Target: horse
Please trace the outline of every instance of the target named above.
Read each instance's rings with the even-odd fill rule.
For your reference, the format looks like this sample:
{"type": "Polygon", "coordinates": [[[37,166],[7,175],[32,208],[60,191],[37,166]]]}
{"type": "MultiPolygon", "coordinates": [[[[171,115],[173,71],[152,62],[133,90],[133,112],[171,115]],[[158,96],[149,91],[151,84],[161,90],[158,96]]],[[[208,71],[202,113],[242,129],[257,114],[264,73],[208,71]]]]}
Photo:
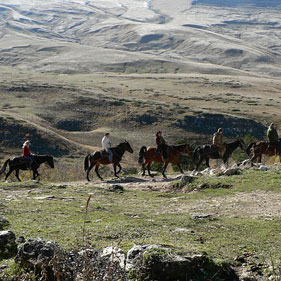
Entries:
{"type": "Polygon", "coordinates": [[[204,159],[208,168],[209,167],[210,167],[209,163],[209,159],[221,159],[223,160],[224,164],[226,164],[229,158],[234,151],[239,147],[244,151],[245,151],[245,144],[243,140],[239,139],[235,141],[230,143],[225,143],[226,149],[226,151],[222,159],[220,155],[219,155],[218,151],[212,146],[214,145],[204,145],[195,149],[193,156],[193,161],[196,165],[195,169],[196,171],[204,159]]]}
{"type": "Polygon", "coordinates": [[[165,162],[164,162],[161,153],[157,151],[157,149],[152,147],[146,148],[146,146],[142,146],[139,152],[139,159],[138,163],[142,165],[142,169],[143,171],[142,176],[145,176],[145,169],[147,168],[149,176],[153,177],[153,176],[150,171],[151,166],[152,162],[164,163],[164,164],[162,172],[163,177],[166,178],[165,172],[168,165],[170,163],[176,164],[183,175],[183,170],[180,165],[179,160],[179,156],[183,153],[185,153],[192,157],[192,153],[191,149],[188,144],[181,144],[183,145],[178,145],[168,146],[168,152],[167,150],[168,158],[165,162]]]}
{"type": "Polygon", "coordinates": [[[111,148],[113,154],[112,161],[111,163],[109,160],[108,155],[105,155],[104,150],[98,151],[93,152],[95,153],[89,154],[87,155],[84,160],[84,171],[87,172],[87,180],[90,181],[89,177],[89,173],[94,166],[96,166],[95,171],[98,177],[102,180],[103,180],[98,171],[98,169],[100,165],[104,165],[113,164],[115,177],[119,178],[118,175],[121,172],[122,168],[120,164],[120,163],[125,152],[133,153],[133,150],[130,145],[129,142],[126,141],[121,143],[115,147],[111,148]],[[117,165],[119,168],[118,173],[116,170],[117,165]],[[89,164],[90,161],[90,166],[89,164]]]}
{"type": "MultiPolygon", "coordinates": [[[[21,181],[19,177],[19,170],[29,170],[29,165],[27,161],[22,157],[17,157],[10,159],[10,158],[6,160],[1,170],[0,171],[0,175],[5,173],[5,181],[7,180],[10,174],[14,171],[15,171],[16,178],[17,178],[19,182],[21,181]],[[9,170],[7,174],[5,172],[7,165],[9,165],[9,170]]],[[[39,176],[38,169],[41,164],[46,162],[51,168],[54,168],[54,161],[52,156],[46,155],[32,155],[33,161],[30,168],[33,172],[33,180],[34,180],[39,176]]]]}
{"type": "MultiPolygon", "coordinates": [[[[253,142],[249,144],[246,150],[247,153],[249,157],[251,156],[251,152],[253,152],[253,155],[250,160],[253,161],[257,159],[258,159],[258,163],[261,163],[262,161],[262,155],[272,156],[276,155],[276,147],[273,145],[272,145],[265,141],[256,141],[258,142],[253,142]]],[[[279,153],[280,161],[281,163],[281,153],[279,153]]]]}

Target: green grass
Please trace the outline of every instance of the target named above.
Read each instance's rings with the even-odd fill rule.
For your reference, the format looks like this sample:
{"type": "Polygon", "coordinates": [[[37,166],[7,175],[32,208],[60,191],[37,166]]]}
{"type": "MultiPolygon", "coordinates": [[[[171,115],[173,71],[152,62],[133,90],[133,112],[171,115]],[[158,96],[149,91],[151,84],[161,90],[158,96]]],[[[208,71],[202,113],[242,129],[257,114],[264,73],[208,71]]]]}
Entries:
{"type": "Polygon", "coordinates": [[[120,244],[123,249],[127,250],[134,244],[158,243],[173,246],[189,252],[207,252],[211,257],[230,260],[246,250],[255,254],[259,260],[269,260],[271,255],[275,260],[280,259],[281,238],[279,234],[281,218],[277,216],[271,220],[256,218],[243,214],[232,217],[219,213],[206,219],[195,219],[192,215],[192,208],[201,204],[208,204],[208,200],[237,196],[241,192],[248,193],[258,190],[279,193],[280,171],[261,172],[257,171],[248,171],[239,176],[216,178],[210,178],[202,177],[191,185],[197,185],[206,182],[213,184],[221,183],[233,185],[232,189],[208,189],[197,192],[187,193],[168,193],[141,191],[131,191],[127,189],[122,193],[111,192],[106,189],[90,185],[68,186],[64,188],[60,188],[47,183],[36,186],[32,183],[20,183],[0,184],[1,193],[0,198],[1,212],[11,223],[10,228],[19,236],[23,236],[27,238],[37,237],[58,242],[63,248],[77,248],[83,243],[83,228],[85,217],[85,206],[90,193],[92,197],[88,209],[85,226],[88,239],[98,248],[113,245],[120,244]],[[40,200],[35,198],[53,195],[55,198],[40,200]]]}

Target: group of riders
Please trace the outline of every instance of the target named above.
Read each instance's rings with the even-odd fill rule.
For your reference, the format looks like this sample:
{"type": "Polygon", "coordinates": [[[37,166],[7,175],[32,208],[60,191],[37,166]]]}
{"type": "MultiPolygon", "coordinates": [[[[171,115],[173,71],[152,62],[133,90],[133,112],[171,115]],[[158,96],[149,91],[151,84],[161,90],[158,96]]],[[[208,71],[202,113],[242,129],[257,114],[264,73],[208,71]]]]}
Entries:
{"type": "MultiPolygon", "coordinates": [[[[276,156],[277,155],[281,154],[281,142],[279,139],[277,131],[275,126],[272,122],[268,128],[267,132],[268,144],[268,148],[274,148],[276,156]]],[[[222,160],[227,149],[227,148],[223,140],[223,129],[219,128],[213,135],[212,145],[212,149],[217,152],[222,160]]],[[[165,140],[163,136],[161,131],[156,132],[156,138],[157,152],[161,154],[164,163],[168,158],[168,144],[165,140]]],[[[110,134],[106,133],[103,137],[101,142],[103,150],[102,157],[107,157],[110,163],[113,159],[112,143],[110,139],[110,134]]],[[[30,169],[33,162],[33,158],[34,154],[31,153],[30,148],[31,143],[27,139],[22,146],[23,152],[23,158],[26,162],[28,168],[30,169]]]]}
{"type": "MultiPolygon", "coordinates": [[[[268,144],[268,148],[273,147],[275,150],[275,154],[278,155],[281,153],[281,142],[279,139],[277,131],[274,123],[271,123],[268,128],[267,132],[268,144]]],[[[223,128],[220,128],[213,134],[212,145],[213,150],[218,152],[220,157],[222,160],[227,149],[227,148],[223,139],[223,128]]],[[[165,140],[163,136],[161,131],[157,131],[156,136],[156,140],[157,150],[162,156],[164,163],[168,158],[168,144],[165,140]]],[[[109,160],[111,163],[113,154],[111,149],[112,143],[110,139],[110,134],[106,133],[102,139],[102,147],[105,153],[108,153],[109,160]]],[[[106,156],[106,154],[103,155],[106,156]]]]}

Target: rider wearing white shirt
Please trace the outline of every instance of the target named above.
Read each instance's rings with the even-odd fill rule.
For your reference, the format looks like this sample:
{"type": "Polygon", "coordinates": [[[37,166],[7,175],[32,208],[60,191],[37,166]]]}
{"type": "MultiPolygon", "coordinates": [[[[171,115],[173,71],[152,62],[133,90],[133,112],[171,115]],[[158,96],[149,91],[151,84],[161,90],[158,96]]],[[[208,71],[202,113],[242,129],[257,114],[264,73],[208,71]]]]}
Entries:
{"type": "Polygon", "coordinates": [[[105,151],[109,153],[109,161],[112,162],[113,155],[111,147],[111,142],[109,137],[109,133],[106,133],[102,139],[102,145],[103,149],[107,150],[105,151]]]}

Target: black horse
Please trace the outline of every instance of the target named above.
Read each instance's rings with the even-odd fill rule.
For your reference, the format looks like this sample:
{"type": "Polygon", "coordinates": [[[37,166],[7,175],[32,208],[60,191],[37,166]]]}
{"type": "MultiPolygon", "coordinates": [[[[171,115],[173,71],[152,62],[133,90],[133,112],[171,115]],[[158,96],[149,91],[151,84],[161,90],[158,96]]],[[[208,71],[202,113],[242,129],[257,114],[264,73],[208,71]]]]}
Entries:
{"type": "Polygon", "coordinates": [[[209,165],[209,159],[221,159],[223,160],[224,164],[227,163],[228,160],[232,153],[239,147],[244,151],[245,151],[245,144],[243,140],[239,139],[235,141],[230,143],[225,143],[226,149],[226,151],[222,159],[220,156],[216,148],[213,147],[213,145],[204,145],[199,147],[195,149],[193,156],[193,162],[194,162],[196,166],[195,170],[197,170],[202,161],[205,160],[207,167],[211,167],[209,165]]]}
{"type": "MultiPolygon", "coordinates": [[[[27,161],[22,157],[14,157],[16,158],[8,159],[6,160],[1,170],[0,169],[0,174],[4,173],[6,175],[5,180],[7,180],[7,179],[11,173],[15,170],[15,174],[18,181],[21,181],[19,177],[19,170],[27,170],[29,169],[29,165],[27,161]],[[9,165],[9,170],[7,174],[5,172],[7,165],[9,165]]],[[[31,167],[30,167],[33,172],[33,180],[34,180],[39,176],[38,169],[41,164],[46,162],[51,168],[54,168],[54,161],[52,156],[46,155],[35,155],[31,157],[33,157],[33,161],[31,167]]]]}
{"type": "Polygon", "coordinates": [[[113,154],[112,161],[113,162],[110,162],[108,156],[105,152],[104,150],[98,151],[93,152],[95,153],[89,154],[87,155],[84,160],[84,169],[86,173],[87,171],[87,180],[90,181],[89,177],[89,173],[91,169],[96,165],[95,170],[98,177],[102,180],[103,180],[98,171],[99,164],[100,165],[104,165],[113,164],[114,170],[114,174],[118,179],[118,175],[122,169],[120,162],[126,150],[127,151],[133,154],[133,150],[130,145],[127,141],[120,143],[118,146],[111,148],[113,154]],[[117,165],[119,168],[118,173],[116,170],[117,165]],[[90,165],[89,167],[89,163],[90,161],[90,165]]]}

